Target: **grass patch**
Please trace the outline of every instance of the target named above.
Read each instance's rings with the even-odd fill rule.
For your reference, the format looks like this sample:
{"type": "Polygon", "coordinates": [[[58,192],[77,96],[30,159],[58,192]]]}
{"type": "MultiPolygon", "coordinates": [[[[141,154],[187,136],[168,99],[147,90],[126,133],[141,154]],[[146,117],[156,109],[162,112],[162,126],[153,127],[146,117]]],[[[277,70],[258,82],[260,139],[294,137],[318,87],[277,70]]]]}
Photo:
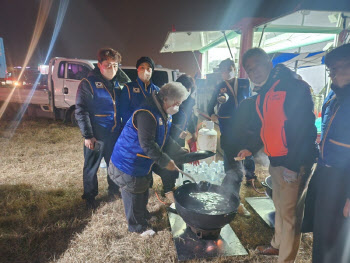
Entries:
{"type": "Polygon", "coordinates": [[[67,248],[72,235],[82,230],[88,222],[89,214],[82,208],[81,201],[76,198],[77,192],[71,189],[63,190],[39,191],[34,189],[29,185],[0,185],[0,209],[1,213],[0,218],[0,239],[2,258],[3,262],[42,262],[47,260],[55,255],[60,254],[67,248]]]}
{"type": "MultiPolygon", "coordinates": [[[[40,119],[36,120],[23,120],[10,142],[6,136],[7,122],[1,122],[0,131],[1,164],[0,169],[0,262],[114,262],[178,262],[166,211],[155,197],[154,190],[160,193],[162,189],[160,177],[154,176],[154,189],[151,190],[148,208],[159,220],[152,226],[158,233],[152,238],[145,239],[136,234],[128,233],[122,200],[119,199],[110,203],[105,202],[107,193],[106,170],[102,169],[98,174],[100,195],[97,197],[100,202],[99,208],[94,212],[87,212],[82,197],[83,140],[78,129],[52,120],[40,119]]],[[[252,218],[245,218],[238,215],[231,225],[244,246],[249,252],[249,256],[200,260],[193,260],[189,262],[276,262],[276,257],[267,257],[257,256],[254,251],[257,245],[269,243],[273,232],[244,201],[244,197],[257,195],[252,189],[242,185],[241,194],[242,200],[246,207],[252,214],[252,218]]],[[[310,262],[312,237],[304,234],[298,257],[296,262],[303,263],[310,262]]],[[[267,176],[267,169],[257,165],[257,175],[261,181],[267,176]]]]}

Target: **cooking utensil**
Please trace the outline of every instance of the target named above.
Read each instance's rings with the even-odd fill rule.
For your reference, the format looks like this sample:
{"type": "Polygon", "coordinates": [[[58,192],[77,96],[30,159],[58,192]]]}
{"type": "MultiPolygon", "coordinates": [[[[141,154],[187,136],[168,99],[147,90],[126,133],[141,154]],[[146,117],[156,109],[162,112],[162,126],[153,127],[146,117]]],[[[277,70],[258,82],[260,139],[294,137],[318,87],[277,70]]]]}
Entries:
{"type": "Polygon", "coordinates": [[[170,156],[174,161],[174,162],[178,164],[189,163],[200,160],[205,159],[209,157],[213,156],[217,153],[215,153],[211,151],[198,151],[196,152],[191,152],[179,155],[173,156],[170,155],[170,156]]]}

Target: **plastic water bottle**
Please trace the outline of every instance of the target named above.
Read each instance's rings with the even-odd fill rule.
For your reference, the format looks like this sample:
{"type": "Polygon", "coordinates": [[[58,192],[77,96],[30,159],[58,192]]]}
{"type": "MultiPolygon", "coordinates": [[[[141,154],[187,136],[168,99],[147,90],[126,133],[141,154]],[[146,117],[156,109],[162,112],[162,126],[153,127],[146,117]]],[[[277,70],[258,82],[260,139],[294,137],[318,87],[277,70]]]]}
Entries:
{"type": "Polygon", "coordinates": [[[107,165],[103,157],[100,164],[100,168],[107,168],[107,165]]]}
{"type": "MultiPolygon", "coordinates": [[[[217,144],[217,133],[214,129],[214,122],[210,121],[205,121],[207,122],[204,122],[205,127],[201,128],[198,132],[198,137],[197,142],[198,150],[202,150],[200,151],[206,150],[214,152],[216,152],[217,144]]],[[[208,165],[209,164],[214,161],[215,161],[215,156],[212,156],[201,161],[201,163],[205,161],[208,165]]]]}

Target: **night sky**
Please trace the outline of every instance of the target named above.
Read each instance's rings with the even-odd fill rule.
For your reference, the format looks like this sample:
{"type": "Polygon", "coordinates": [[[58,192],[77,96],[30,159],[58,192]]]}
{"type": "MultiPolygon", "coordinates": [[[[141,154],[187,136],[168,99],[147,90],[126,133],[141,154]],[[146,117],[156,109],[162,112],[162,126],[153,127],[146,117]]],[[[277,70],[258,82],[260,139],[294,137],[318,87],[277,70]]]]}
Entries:
{"type": "MultiPolygon", "coordinates": [[[[168,31],[171,31],[173,24],[178,31],[215,30],[229,29],[243,17],[273,17],[282,15],[292,11],[299,7],[307,9],[322,9],[339,10],[349,7],[350,1],[341,0],[332,1],[290,0],[192,0],[127,0],[112,1],[104,0],[71,0],[59,35],[51,55],[64,57],[96,59],[97,50],[101,47],[112,47],[119,51],[123,57],[122,65],[134,66],[139,56],[150,56],[155,60],[156,64],[194,74],[196,70],[196,65],[192,54],[188,52],[169,54],[160,54],[159,52],[165,40],[168,31]]],[[[35,23],[39,5],[39,0],[0,0],[0,35],[4,40],[6,57],[8,66],[17,66],[23,63],[31,38],[35,23]]],[[[51,38],[58,10],[59,1],[56,0],[52,7],[41,38],[29,64],[35,66],[44,60],[51,38]]]]}

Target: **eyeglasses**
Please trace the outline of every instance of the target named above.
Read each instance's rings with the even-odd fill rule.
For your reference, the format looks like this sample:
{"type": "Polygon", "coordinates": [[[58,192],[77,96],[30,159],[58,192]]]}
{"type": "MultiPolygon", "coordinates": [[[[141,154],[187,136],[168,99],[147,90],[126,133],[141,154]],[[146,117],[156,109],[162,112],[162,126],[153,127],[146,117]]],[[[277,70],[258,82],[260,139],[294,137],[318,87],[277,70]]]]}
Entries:
{"type": "Polygon", "coordinates": [[[109,69],[113,68],[112,67],[117,69],[119,67],[119,63],[107,63],[109,64],[105,65],[102,64],[104,68],[109,69]]]}
{"type": "Polygon", "coordinates": [[[350,66],[350,62],[346,63],[337,67],[333,67],[327,68],[326,66],[326,72],[327,72],[329,77],[335,77],[337,74],[345,72],[350,66]]]}

